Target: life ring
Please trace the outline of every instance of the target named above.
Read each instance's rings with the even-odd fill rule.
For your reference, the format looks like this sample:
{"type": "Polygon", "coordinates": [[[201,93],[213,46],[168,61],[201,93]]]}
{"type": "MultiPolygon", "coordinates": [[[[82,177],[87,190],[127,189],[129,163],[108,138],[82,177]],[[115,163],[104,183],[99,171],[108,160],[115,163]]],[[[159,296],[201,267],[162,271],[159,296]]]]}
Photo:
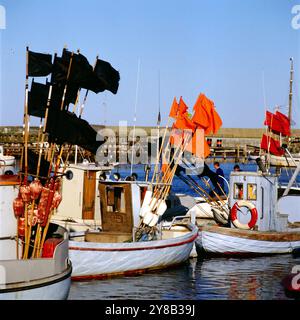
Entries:
{"type": "Polygon", "coordinates": [[[254,204],[248,201],[242,200],[238,200],[234,205],[231,210],[230,218],[235,227],[241,229],[248,230],[253,229],[257,221],[258,217],[257,209],[256,208],[254,204]],[[237,216],[237,212],[239,207],[247,207],[251,213],[251,219],[248,224],[243,224],[238,221],[237,216]]]}

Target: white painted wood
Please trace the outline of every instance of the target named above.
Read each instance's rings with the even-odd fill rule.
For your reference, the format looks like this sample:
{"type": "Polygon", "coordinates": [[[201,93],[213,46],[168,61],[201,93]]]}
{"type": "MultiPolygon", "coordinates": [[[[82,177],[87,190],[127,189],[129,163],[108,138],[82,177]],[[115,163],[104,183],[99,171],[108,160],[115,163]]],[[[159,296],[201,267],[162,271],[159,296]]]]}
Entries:
{"type": "Polygon", "coordinates": [[[277,254],[290,253],[296,248],[300,248],[300,241],[281,241],[283,242],[274,241],[254,240],[235,236],[231,236],[222,234],[215,232],[204,231],[200,231],[197,239],[196,240],[196,247],[210,253],[225,254],[236,254],[240,253],[259,254],[277,254]]]}
{"type": "Polygon", "coordinates": [[[141,270],[145,270],[153,268],[164,268],[172,265],[181,263],[188,259],[193,247],[194,239],[198,232],[197,226],[193,226],[191,231],[183,235],[164,240],[160,240],[143,242],[121,243],[103,243],[81,242],[70,241],[70,256],[73,266],[73,270],[72,277],[102,276],[129,271],[141,270]],[[115,249],[117,251],[104,251],[115,249]],[[129,251],[124,251],[124,249],[129,249],[129,251]],[[157,247],[164,247],[162,248],[155,248],[157,247]],[[145,248],[142,250],[138,249],[145,248]]]}

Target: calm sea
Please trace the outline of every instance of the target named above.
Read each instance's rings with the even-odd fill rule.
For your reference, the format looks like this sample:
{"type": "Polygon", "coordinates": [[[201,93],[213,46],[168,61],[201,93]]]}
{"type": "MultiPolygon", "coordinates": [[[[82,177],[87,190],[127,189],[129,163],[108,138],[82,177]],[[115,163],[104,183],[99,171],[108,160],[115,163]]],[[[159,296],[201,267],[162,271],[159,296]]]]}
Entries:
{"type": "MultiPolygon", "coordinates": [[[[106,280],[95,280],[83,282],[73,282],[71,288],[69,299],[91,300],[120,299],[154,299],[158,300],[171,299],[207,300],[212,299],[245,299],[249,300],[274,299],[287,299],[281,284],[282,279],[290,272],[293,266],[300,265],[300,258],[294,258],[290,255],[281,255],[283,256],[263,257],[247,259],[227,258],[215,258],[205,259],[201,258],[189,260],[186,264],[174,269],[130,277],[125,277],[106,280]]],[[[173,189],[174,192],[196,195],[179,179],[175,177],[173,189]]],[[[123,178],[130,174],[130,166],[124,166],[117,170],[123,178]]],[[[228,178],[234,164],[222,164],[226,179],[228,178]]],[[[137,173],[140,180],[144,179],[144,170],[142,166],[135,166],[133,171],[137,173]]],[[[256,171],[256,165],[252,164],[244,165],[239,165],[243,171],[256,171]]],[[[291,173],[284,171],[282,175],[282,182],[286,183],[291,173]]]]}

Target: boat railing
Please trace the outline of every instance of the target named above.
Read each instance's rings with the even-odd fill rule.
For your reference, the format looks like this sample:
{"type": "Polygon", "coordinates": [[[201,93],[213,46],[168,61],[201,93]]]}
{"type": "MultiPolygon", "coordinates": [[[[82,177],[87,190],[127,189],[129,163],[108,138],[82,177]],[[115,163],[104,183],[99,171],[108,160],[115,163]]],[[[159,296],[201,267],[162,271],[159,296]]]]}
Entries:
{"type": "Polygon", "coordinates": [[[173,218],[170,224],[167,229],[169,229],[169,231],[172,227],[180,222],[183,223],[186,221],[188,221],[188,223],[192,223],[192,216],[188,216],[184,215],[186,216],[177,216],[173,218]]]}

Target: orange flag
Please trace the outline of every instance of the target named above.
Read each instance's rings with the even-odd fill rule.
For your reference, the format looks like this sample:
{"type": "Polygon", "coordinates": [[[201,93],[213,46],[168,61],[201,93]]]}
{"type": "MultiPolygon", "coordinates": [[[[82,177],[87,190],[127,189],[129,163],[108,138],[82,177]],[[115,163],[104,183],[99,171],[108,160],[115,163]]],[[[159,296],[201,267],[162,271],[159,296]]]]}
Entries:
{"type": "Polygon", "coordinates": [[[173,124],[172,129],[170,135],[170,144],[177,146],[182,145],[183,141],[183,131],[181,130],[182,129],[176,128],[175,124],[173,124]]]}
{"type": "Polygon", "coordinates": [[[186,130],[190,130],[194,131],[196,128],[196,126],[194,122],[189,118],[188,113],[184,113],[186,114],[179,114],[174,124],[172,125],[177,129],[186,130]]]}
{"type": "Polygon", "coordinates": [[[179,109],[179,105],[175,97],[174,98],[171,108],[169,115],[169,117],[175,118],[176,120],[177,116],[179,109]]]}
{"type": "Polygon", "coordinates": [[[182,115],[186,113],[188,109],[187,105],[185,103],[182,98],[181,96],[180,98],[178,112],[181,116],[182,115]]]}
{"type": "Polygon", "coordinates": [[[209,100],[204,94],[200,94],[198,98],[194,107],[195,112],[192,121],[197,124],[197,125],[205,130],[205,134],[210,134],[211,132],[216,133],[222,125],[222,121],[219,115],[215,109],[215,107],[213,101],[209,100]]]}
{"type": "Polygon", "coordinates": [[[199,158],[207,158],[210,154],[210,148],[205,138],[204,131],[201,129],[196,129],[191,140],[188,144],[186,148],[187,151],[190,152],[199,158]]]}

